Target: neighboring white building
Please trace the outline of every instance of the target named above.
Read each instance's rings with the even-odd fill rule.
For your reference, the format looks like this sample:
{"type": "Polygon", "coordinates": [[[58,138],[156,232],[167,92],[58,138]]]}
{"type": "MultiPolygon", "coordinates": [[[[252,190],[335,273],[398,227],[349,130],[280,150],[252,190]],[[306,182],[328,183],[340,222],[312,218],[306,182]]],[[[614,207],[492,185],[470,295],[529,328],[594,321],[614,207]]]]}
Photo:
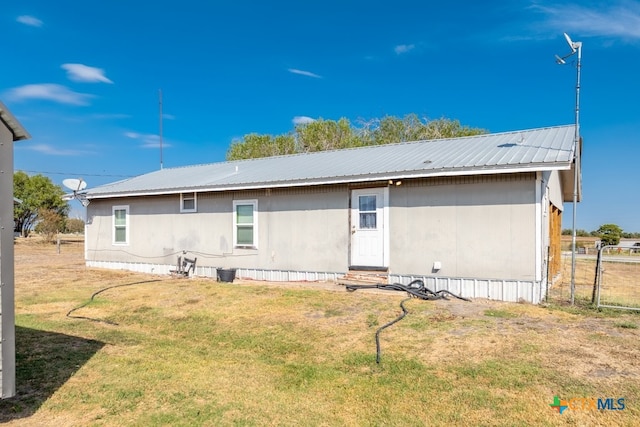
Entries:
{"type": "Polygon", "coordinates": [[[513,301],[523,300],[538,303],[544,296],[548,270],[552,278],[559,272],[562,203],[572,200],[575,126],[562,126],[432,141],[422,141],[165,169],[87,190],[86,265],[166,274],[175,267],[179,255],[197,258],[196,274],[215,277],[216,267],[237,268],[237,276],[269,280],[333,280],[351,270],[375,270],[387,274],[390,282],[405,282],[422,277],[430,288],[445,289],[467,296],[513,301]],[[548,269],[547,254],[552,254],[548,269]]]}
{"type": "Polygon", "coordinates": [[[14,298],[14,250],[13,245],[14,231],[13,205],[19,200],[13,198],[13,142],[31,137],[13,116],[4,104],[0,103],[0,398],[7,398],[15,395],[15,321],[14,298]],[[14,203],[9,202],[12,198],[14,203]]]}

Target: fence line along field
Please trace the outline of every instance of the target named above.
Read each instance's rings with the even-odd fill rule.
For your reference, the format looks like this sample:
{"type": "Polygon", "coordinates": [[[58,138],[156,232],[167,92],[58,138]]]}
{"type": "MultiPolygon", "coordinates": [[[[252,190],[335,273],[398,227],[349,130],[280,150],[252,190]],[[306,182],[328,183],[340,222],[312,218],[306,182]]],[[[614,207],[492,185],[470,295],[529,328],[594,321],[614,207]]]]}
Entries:
{"type": "Polygon", "coordinates": [[[402,293],[349,292],[332,283],[274,283],[237,280],[230,284],[202,278],[183,279],[84,267],[82,241],[62,239],[59,254],[56,245],[39,243],[35,238],[16,239],[16,297],[17,397],[0,401],[0,421],[8,426],[120,426],[124,425],[209,426],[363,426],[573,425],[640,426],[640,328],[640,314],[633,312],[569,307],[556,303],[545,306],[479,300],[422,301],[414,298],[405,303],[408,313],[404,319],[381,333],[381,363],[376,363],[375,332],[401,313],[402,293]],[[621,398],[625,406],[616,410],[567,409],[561,414],[551,406],[557,397],[562,400],[576,398],[621,398]]]}
{"type": "Polygon", "coordinates": [[[599,291],[596,296],[597,296],[599,304],[615,307],[628,308],[640,310],[640,262],[618,261],[611,261],[606,259],[601,262],[601,276],[599,282],[599,291]]]}
{"type": "MultiPolygon", "coordinates": [[[[581,303],[595,303],[599,295],[601,305],[623,308],[640,309],[640,251],[624,246],[607,248],[603,249],[601,264],[601,274],[598,278],[597,263],[597,250],[593,249],[593,238],[582,238],[582,247],[590,247],[591,251],[584,251],[578,254],[576,259],[575,282],[575,297],[581,303]],[[598,295],[597,285],[600,286],[598,295]]],[[[568,301],[570,297],[571,271],[571,255],[570,251],[565,251],[562,260],[562,278],[550,288],[550,298],[559,301],[568,301]]]]}

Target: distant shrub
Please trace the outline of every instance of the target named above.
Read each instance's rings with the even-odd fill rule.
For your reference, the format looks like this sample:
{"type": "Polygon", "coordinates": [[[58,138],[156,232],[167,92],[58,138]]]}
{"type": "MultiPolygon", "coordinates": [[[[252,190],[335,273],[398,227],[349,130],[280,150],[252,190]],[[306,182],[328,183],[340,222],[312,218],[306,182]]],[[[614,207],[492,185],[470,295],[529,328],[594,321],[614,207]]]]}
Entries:
{"type": "Polygon", "coordinates": [[[83,220],[78,218],[74,218],[70,219],[66,219],[65,233],[83,234],[84,230],[85,224],[83,220]]]}
{"type": "Polygon", "coordinates": [[[38,212],[38,222],[34,229],[37,233],[42,234],[47,242],[53,242],[56,234],[60,231],[64,230],[65,222],[65,218],[53,209],[43,209],[38,212]]]}

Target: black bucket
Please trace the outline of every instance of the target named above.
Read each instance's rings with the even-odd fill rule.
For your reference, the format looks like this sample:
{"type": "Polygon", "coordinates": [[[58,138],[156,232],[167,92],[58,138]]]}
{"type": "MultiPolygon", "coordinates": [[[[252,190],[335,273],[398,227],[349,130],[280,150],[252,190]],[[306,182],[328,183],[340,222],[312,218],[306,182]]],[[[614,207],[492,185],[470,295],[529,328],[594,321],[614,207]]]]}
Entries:
{"type": "Polygon", "coordinates": [[[222,282],[226,282],[231,283],[235,280],[236,269],[230,269],[218,268],[217,271],[217,281],[222,282]]]}

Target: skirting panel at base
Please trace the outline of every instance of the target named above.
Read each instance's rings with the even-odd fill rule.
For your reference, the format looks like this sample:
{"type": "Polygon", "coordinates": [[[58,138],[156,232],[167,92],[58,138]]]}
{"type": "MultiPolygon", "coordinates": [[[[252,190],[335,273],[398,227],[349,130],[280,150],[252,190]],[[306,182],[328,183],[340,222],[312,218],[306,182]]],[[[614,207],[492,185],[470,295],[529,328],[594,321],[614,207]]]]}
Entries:
{"type": "MultiPolygon", "coordinates": [[[[546,289],[540,281],[503,280],[499,279],[482,279],[439,277],[393,274],[389,274],[388,279],[389,283],[395,283],[408,284],[412,281],[418,279],[423,281],[426,287],[434,291],[445,290],[467,298],[481,298],[511,302],[526,302],[536,304],[540,303],[544,299],[546,289]]],[[[237,268],[235,277],[255,280],[268,281],[285,281],[298,282],[302,281],[319,282],[329,282],[336,281],[346,273],[272,270],[237,268]]],[[[172,265],[103,261],[86,261],[87,267],[92,267],[132,271],[136,272],[167,275],[177,268],[172,265]]],[[[216,278],[217,272],[217,267],[197,266],[195,270],[195,276],[203,277],[216,278]]]]}

